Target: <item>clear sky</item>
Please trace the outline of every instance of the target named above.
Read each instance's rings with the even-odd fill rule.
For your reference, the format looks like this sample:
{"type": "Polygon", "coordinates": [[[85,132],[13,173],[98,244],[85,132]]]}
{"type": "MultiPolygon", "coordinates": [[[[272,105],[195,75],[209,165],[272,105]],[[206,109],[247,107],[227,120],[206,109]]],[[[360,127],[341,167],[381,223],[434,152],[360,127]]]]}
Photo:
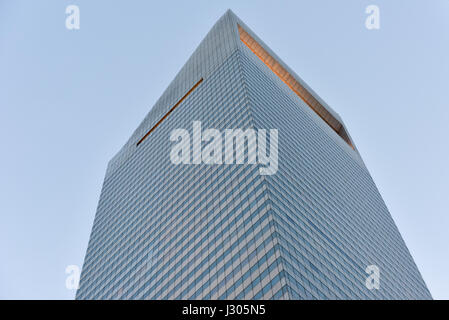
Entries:
{"type": "Polygon", "coordinates": [[[449,0],[403,0],[225,1],[131,1],[44,0],[36,1],[0,0],[0,137],[1,141],[0,174],[0,298],[73,299],[75,292],[65,288],[66,265],[82,265],[108,161],[123,145],[218,18],[230,8],[343,118],[434,298],[449,298],[449,211],[447,203],[449,195],[449,146],[448,139],[449,107],[449,0]],[[65,7],[71,3],[80,7],[80,30],[68,30],[65,26],[65,7]],[[371,4],[379,5],[380,13],[380,30],[365,29],[365,8],[371,4]]]}

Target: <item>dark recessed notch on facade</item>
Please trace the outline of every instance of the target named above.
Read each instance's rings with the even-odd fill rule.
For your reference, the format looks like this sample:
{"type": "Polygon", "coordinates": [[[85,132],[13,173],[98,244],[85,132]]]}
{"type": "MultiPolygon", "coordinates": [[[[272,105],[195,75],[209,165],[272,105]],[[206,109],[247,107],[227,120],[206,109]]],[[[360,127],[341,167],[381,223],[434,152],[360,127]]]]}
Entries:
{"type": "Polygon", "coordinates": [[[197,87],[203,80],[203,78],[201,78],[182,98],[159,120],[137,143],[136,146],[138,146],[155,130],[157,126],[158,126],[167,118],[170,113],[174,111],[174,109],[178,107],[197,87]]]}
{"type": "Polygon", "coordinates": [[[273,57],[250,35],[238,24],[240,39],[274,74],[275,74],[314,111],[322,119],[352,148],[354,148],[342,124],[303,86],[273,57]]]}

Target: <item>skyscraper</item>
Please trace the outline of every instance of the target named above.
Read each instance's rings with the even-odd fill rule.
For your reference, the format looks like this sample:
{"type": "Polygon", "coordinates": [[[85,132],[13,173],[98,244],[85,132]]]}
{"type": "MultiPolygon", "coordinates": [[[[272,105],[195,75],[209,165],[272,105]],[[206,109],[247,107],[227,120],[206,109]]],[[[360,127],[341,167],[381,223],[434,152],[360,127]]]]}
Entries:
{"type": "MultiPolygon", "coordinates": [[[[429,299],[430,294],[396,226],[340,117],[286,65],[232,12],[228,11],[213,27],[118,154],[109,162],[83,267],[77,299],[393,299],[429,299]],[[213,128],[223,133],[226,129],[267,129],[267,140],[273,142],[268,129],[278,129],[278,168],[270,174],[260,174],[261,163],[208,164],[195,161],[195,151],[188,155],[189,163],[172,163],[172,131],[181,128],[186,130],[195,150],[194,122],[200,122],[203,128],[213,128]],[[366,285],[373,265],[378,272],[378,287],[366,285]]],[[[208,143],[200,140],[195,143],[203,147],[208,143]]]]}

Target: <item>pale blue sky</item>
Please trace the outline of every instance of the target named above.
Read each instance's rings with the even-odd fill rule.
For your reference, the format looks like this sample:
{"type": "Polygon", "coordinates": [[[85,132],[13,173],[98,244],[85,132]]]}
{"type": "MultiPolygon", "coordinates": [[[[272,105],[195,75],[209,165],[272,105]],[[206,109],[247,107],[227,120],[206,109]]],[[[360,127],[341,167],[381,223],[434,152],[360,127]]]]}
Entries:
{"type": "Polygon", "coordinates": [[[449,194],[449,158],[447,125],[449,121],[449,1],[443,0],[248,1],[86,1],[34,1],[0,0],[0,136],[2,149],[0,160],[0,298],[71,299],[75,293],[65,288],[65,267],[71,264],[82,265],[107,163],[125,142],[218,18],[230,8],[343,118],[434,298],[449,298],[449,219],[447,201],[449,194]],[[81,15],[81,30],[70,31],[65,28],[65,7],[70,4],[79,5],[81,15]],[[364,25],[365,9],[371,3],[380,7],[381,30],[367,30],[364,25]]]}

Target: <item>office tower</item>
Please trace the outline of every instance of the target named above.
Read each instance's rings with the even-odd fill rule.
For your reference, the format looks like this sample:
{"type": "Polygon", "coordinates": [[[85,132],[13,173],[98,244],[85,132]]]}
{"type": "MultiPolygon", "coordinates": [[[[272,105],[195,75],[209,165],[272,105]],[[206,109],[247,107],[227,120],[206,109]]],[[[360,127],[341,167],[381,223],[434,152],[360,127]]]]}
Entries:
{"type": "MultiPolygon", "coordinates": [[[[108,165],[81,276],[77,299],[427,299],[431,296],[396,226],[340,117],[234,14],[230,10],[219,19],[127,142],[108,165]],[[173,162],[170,157],[175,141],[169,140],[175,129],[186,129],[195,149],[194,124],[201,121],[202,130],[212,127],[222,133],[227,129],[267,129],[267,141],[273,141],[268,129],[278,129],[278,168],[270,174],[260,174],[261,163],[207,164],[202,161],[195,162],[195,152],[188,155],[190,164],[173,162]],[[379,269],[379,288],[366,286],[369,265],[379,269]]],[[[292,32],[291,41],[295,41],[296,32],[292,32]]],[[[202,149],[207,144],[200,141],[202,149]]]]}

